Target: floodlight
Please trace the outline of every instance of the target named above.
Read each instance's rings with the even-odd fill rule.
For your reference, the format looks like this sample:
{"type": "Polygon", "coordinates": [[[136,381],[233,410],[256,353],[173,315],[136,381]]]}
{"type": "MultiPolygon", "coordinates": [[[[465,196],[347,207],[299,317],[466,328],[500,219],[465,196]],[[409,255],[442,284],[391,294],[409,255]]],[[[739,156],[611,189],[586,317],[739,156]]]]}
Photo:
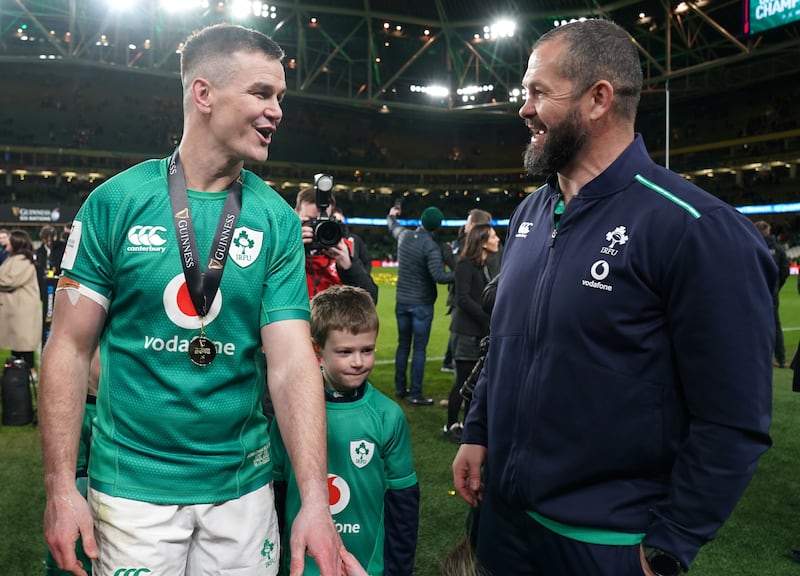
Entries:
{"type": "Polygon", "coordinates": [[[248,0],[234,0],[231,4],[231,14],[236,18],[240,19],[245,18],[251,14],[251,10],[255,8],[255,3],[248,0]]]}
{"type": "Polygon", "coordinates": [[[434,86],[427,87],[426,93],[432,96],[437,97],[445,97],[449,95],[449,90],[447,87],[434,85],[434,86]]]}
{"type": "Polygon", "coordinates": [[[511,37],[513,36],[516,30],[516,23],[510,20],[499,20],[491,25],[489,28],[489,33],[492,39],[511,37]]]}
{"type": "Polygon", "coordinates": [[[435,85],[431,86],[426,86],[410,85],[410,92],[422,93],[427,94],[434,97],[447,97],[449,94],[449,89],[444,86],[439,86],[435,85]]]}

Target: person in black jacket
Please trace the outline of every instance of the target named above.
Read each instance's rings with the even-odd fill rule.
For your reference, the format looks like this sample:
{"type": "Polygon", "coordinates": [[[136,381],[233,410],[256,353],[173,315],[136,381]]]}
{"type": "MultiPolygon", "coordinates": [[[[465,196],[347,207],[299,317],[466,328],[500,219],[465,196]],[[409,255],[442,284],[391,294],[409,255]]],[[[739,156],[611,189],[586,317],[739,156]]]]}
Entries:
{"type": "MultiPolygon", "coordinates": [[[[460,227],[456,240],[442,244],[442,253],[445,263],[451,270],[455,270],[456,262],[459,254],[464,245],[467,233],[477,224],[492,224],[492,216],[489,212],[478,208],[474,208],[469,211],[464,225],[460,227]]],[[[502,254],[502,243],[497,252],[490,254],[486,263],[492,275],[496,275],[499,271],[502,254]]],[[[442,372],[455,372],[450,339],[448,341],[442,367],[442,372]]],[[[454,287],[452,283],[448,287],[447,310],[448,315],[452,314],[455,303],[454,287]]]]}
{"type": "Polygon", "coordinates": [[[772,233],[770,224],[762,220],[755,222],[755,226],[760,231],[775,262],[778,267],[778,278],[772,294],[772,299],[774,314],[776,334],[775,339],[775,358],[773,362],[774,366],[782,368],[789,368],[786,359],[786,353],[779,311],[780,302],[779,297],[780,291],[790,274],[789,261],[788,257],[783,247],[772,233]]]}
{"type": "MultiPolygon", "coordinates": [[[[455,443],[460,442],[462,424],[457,420],[462,401],[460,389],[480,356],[480,343],[482,338],[488,335],[490,315],[482,306],[481,301],[483,290],[493,277],[487,262],[490,255],[496,254],[499,250],[500,240],[494,228],[489,224],[478,224],[471,227],[465,238],[464,243],[455,266],[454,277],[454,306],[451,325],[451,346],[455,363],[455,377],[448,401],[447,422],[443,430],[444,438],[455,443]]],[[[469,409],[469,402],[465,402],[465,415],[469,409]]]]}
{"type": "Polygon", "coordinates": [[[372,259],[368,248],[363,238],[357,234],[353,233],[346,224],[346,218],[341,208],[337,206],[333,208],[332,217],[338,220],[344,226],[345,234],[345,238],[350,241],[352,245],[354,258],[360,261],[367,273],[371,273],[372,267],[372,259]]]}
{"type": "Polygon", "coordinates": [[[39,233],[41,244],[34,253],[35,262],[37,273],[40,297],[43,304],[42,309],[42,321],[46,321],[47,315],[53,311],[48,309],[48,284],[52,285],[51,290],[55,289],[55,280],[61,273],[61,263],[66,245],[65,241],[60,240],[58,232],[54,226],[48,225],[42,227],[39,233]]]}
{"type": "Polygon", "coordinates": [[[35,253],[36,264],[39,274],[40,279],[48,276],[52,271],[52,277],[60,275],[61,271],[61,262],[66,244],[64,241],[60,240],[59,235],[55,227],[48,225],[41,228],[39,235],[40,236],[41,244],[35,253]]]}

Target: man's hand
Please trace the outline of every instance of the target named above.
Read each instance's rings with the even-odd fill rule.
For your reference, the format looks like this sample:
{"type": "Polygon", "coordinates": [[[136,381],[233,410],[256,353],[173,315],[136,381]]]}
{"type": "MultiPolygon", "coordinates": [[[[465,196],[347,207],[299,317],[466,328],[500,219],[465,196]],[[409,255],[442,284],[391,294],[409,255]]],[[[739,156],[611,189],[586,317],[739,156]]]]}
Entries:
{"type": "Polygon", "coordinates": [[[314,231],[312,227],[308,225],[308,221],[303,221],[301,227],[302,241],[304,245],[308,245],[313,241],[314,231]]]}
{"type": "Polygon", "coordinates": [[[349,270],[352,265],[352,260],[349,247],[342,238],[337,245],[333,247],[324,249],[323,252],[335,261],[338,269],[349,270]]]}
{"type": "Polygon", "coordinates": [[[363,568],[355,557],[343,547],[340,549],[340,553],[343,563],[343,576],[369,576],[367,572],[363,568]]]}
{"type": "Polygon", "coordinates": [[[476,506],[483,498],[484,485],[481,479],[481,470],[486,461],[487,453],[486,447],[474,444],[462,444],[454,459],[452,466],[455,489],[464,500],[472,506],[476,506]]]}
{"type": "MultiPolygon", "coordinates": [[[[402,212],[400,206],[396,205],[395,205],[391,207],[389,211],[389,215],[392,216],[398,217],[402,212]]],[[[799,291],[800,289],[800,284],[798,289],[799,291]]]]}
{"type": "Polygon", "coordinates": [[[300,576],[303,572],[306,554],[314,559],[319,567],[321,576],[340,576],[342,568],[342,561],[340,557],[340,551],[343,547],[340,537],[334,526],[333,521],[327,506],[313,508],[303,505],[295,519],[292,525],[290,544],[291,552],[290,576],[300,576]]]}
{"type": "Polygon", "coordinates": [[[640,544],[639,548],[640,554],[640,559],[642,567],[643,572],[645,576],[656,576],[656,574],[651,570],[646,558],[644,550],[643,545],[640,544]]]}
{"type": "Polygon", "coordinates": [[[82,545],[87,556],[93,559],[98,557],[97,546],[94,536],[92,518],[87,501],[81,496],[77,489],[73,489],[48,498],[44,518],[44,531],[48,546],[59,568],[68,571],[77,576],[87,576],[87,572],[78,560],[75,553],[75,548],[78,538],[82,536],[82,545]]]}

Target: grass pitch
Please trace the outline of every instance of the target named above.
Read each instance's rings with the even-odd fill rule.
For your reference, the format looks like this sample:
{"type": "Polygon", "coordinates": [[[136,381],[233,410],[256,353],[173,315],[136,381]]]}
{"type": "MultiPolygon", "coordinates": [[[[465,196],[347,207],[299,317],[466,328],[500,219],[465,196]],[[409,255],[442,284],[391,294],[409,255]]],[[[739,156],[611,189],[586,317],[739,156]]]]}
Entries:
{"type": "MultiPolygon", "coordinates": [[[[753,575],[794,576],[800,574],[800,567],[785,556],[790,547],[800,547],[800,533],[797,529],[797,519],[800,515],[800,394],[791,393],[792,371],[776,368],[774,382],[773,446],[761,460],[755,477],[730,519],[713,542],[704,547],[691,569],[692,576],[749,576],[753,575]]],[[[463,536],[467,505],[452,493],[451,461],[458,447],[443,440],[441,431],[446,419],[445,409],[438,406],[438,401],[447,397],[454,375],[441,372],[441,360],[448,338],[449,317],[445,315],[445,289],[441,288],[430,342],[424,387],[426,395],[434,396],[436,403],[433,407],[413,408],[403,405],[410,427],[415,461],[421,487],[421,521],[415,575],[432,576],[439,574],[440,562],[447,550],[463,536]]],[[[44,493],[38,428],[30,426],[20,427],[0,427],[0,576],[39,576],[43,574],[45,546],[42,530],[44,493]]],[[[395,271],[390,269],[374,269],[373,274],[380,286],[379,312],[381,323],[377,352],[378,362],[370,378],[376,387],[393,398],[393,360],[396,343],[396,326],[394,317],[395,271]]],[[[800,296],[793,276],[782,291],[781,313],[788,357],[792,358],[800,336],[800,296]]]]}

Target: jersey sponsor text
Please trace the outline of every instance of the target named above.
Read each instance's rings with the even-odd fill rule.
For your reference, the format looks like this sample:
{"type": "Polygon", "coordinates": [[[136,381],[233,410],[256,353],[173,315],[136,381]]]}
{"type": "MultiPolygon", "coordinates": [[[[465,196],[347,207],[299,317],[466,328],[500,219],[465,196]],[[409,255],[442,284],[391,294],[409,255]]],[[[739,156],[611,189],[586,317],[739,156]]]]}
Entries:
{"type": "Polygon", "coordinates": [[[359,534],[361,529],[361,525],[357,523],[349,524],[351,523],[343,523],[335,522],[335,526],[337,531],[341,534],[359,534]]]}
{"type": "MultiPolygon", "coordinates": [[[[145,336],[145,337],[144,346],[146,350],[153,350],[159,352],[163,351],[172,352],[188,352],[190,339],[180,338],[176,335],[166,340],[158,337],[145,336]]],[[[217,352],[232,357],[235,353],[235,344],[230,342],[225,343],[218,341],[213,342],[217,352]]]]}

